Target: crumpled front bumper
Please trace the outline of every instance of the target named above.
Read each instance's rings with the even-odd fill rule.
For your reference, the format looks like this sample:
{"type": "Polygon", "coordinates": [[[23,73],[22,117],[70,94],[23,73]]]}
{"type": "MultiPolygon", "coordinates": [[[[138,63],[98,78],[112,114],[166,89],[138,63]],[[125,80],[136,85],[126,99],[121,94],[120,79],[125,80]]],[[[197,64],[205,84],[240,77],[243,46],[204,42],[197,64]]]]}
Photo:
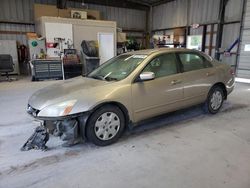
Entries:
{"type": "Polygon", "coordinates": [[[84,141],[85,139],[85,127],[88,119],[91,113],[90,111],[84,112],[79,113],[65,116],[51,117],[42,117],[38,116],[39,110],[34,108],[30,105],[28,103],[27,109],[27,113],[33,117],[34,118],[38,120],[40,121],[38,122],[43,122],[42,124],[49,129],[54,129],[57,122],[60,122],[69,120],[69,121],[73,119],[77,120],[79,124],[80,134],[82,137],[84,141]]]}

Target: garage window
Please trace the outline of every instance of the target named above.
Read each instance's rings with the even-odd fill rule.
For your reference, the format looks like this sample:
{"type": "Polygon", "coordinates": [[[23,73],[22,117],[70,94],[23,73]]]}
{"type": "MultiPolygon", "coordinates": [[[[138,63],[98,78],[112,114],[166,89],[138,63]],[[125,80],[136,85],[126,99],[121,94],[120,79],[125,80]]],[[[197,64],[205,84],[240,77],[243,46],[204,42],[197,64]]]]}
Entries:
{"type": "Polygon", "coordinates": [[[191,53],[180,53],[179,56],[180,60],[182,64],[183,71],[186,72],[196,70],[202,69],[210,67],[212,67],[211,63],[209,62],[203,57],[197,54],[191,53]]]}

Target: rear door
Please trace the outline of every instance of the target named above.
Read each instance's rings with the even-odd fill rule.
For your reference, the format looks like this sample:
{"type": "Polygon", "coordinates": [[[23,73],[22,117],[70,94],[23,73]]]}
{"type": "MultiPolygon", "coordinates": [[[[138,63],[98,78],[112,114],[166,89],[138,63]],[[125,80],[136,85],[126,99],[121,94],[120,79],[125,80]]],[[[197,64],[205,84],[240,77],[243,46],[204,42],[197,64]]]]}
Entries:
{"type": "Polygon", "coordinates": [[[212,65],[206,58],[202,56],[198,53],[188,52],[184,52],[182,53],[178,53],[178,56],[181,66],[183,78],[184,96],[183,105],[186,106],[197,104],[205,101],[209,90],[214,81],[215,74],[215,70],[212,65]]]}
{"type": "Polygon", "coordinates": [[[135,81],[132,85],[132,94],[133,98],[132,98],[134,114],[134,118],[136,122],[148,118],[168,112],[179,108],[181,104],[181,100],[183,99],[183,95],[182,76],[178,68],[176,55],[173,53],[169,53],[160,55],[151,60],[147,65],[141,72],[155,72],[155,79],[148,81],[135,81]]]}

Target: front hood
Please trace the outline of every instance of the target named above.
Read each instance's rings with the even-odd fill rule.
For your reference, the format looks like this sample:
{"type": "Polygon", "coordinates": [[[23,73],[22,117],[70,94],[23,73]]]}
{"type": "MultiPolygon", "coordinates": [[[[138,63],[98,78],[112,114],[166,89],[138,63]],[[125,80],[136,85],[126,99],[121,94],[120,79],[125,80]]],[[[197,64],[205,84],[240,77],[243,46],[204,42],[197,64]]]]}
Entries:
{"type": "Polygon", "coordinates": [[[30,98],[28,103],[34,108],[40,110],[42,110],[44,107],[64,101],[68,100],[77,99],[77,101],[79,97],[83,98],[88,96],[92,89],[99,86],[103,86],[111,83],[109,82],[83,77],[79,77],[65,81],[60,81],[60,83],[57,83],[39,90],[33,94],[30,98]]]}

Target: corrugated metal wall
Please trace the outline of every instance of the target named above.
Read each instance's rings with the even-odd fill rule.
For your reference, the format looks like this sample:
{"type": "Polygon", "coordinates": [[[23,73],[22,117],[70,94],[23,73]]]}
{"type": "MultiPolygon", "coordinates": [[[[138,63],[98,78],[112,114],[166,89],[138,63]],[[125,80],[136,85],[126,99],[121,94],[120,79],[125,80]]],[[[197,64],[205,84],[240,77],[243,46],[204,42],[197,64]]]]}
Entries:
{"type": "Polygon", "coordinates": [[[89,9],[99,10],[102,14],[103,19],[108,20],[116,21],[118,26],[119,27],[127,29],[134,29],[145,30],[146,26],[146,11],[137,10],[131,9],[120,8],[107,6],[95,5],[92,4],[88,5],[89,9]]]}
{"type": "Polygon", "coordinates": [[[187,25],[187,0],[177,0],[165,4],[153,7],[153,30],[163,29],[168,28],[178,27],[187,25]]]}
{"type": "Polygon", "coordinates": [[[220,1],[218,0],[190,0],[189,8],[189,12],[188,25],[190,25],[196,23],[200,24],[213,23],[218,21],[219,9],[220,1]]]}
{"type": "MultiPolygon", "coordinates": [[[[237,24],[232,24],[224,25],[223,31],[222,42],[221,49],[223,50],[227,49],[239,38],[240,32],[240,23],[235,23],[237,24]]],[[[222,53],[221,58],[222,62],[224,62],[234,67],[236,66],[236,62],[238,46],[237,44],[231,51],[231,56],[226,56],[223,54],[222,53]]]]}
{"type": "MultiPolygon", "coordinates": [[[[101,12],[103,19],[117,21],[118,26],[123,28],[134,29],[145,29],[146,25],[146,12],[140,10],[120,8],[107,6],[96,5],[88,4],[87,7],[91,9],[99,10],[101,12]]],[[[33,4],[35,3],[50,4],[55,5],[57,0],[1,0],[0,3],[1,10],[0,13],[0,20],[20,22],[27,22],[34,23],[33,16],[33,4]]],[[[82,8],[82,4],[78,2],[67,1],[67,7],[76,8],[82,8]]]]}
{"type": "Polygon", "coordinates": [[[28,25],[12,24],[0,24],[0,31],[9,31],[18,32],[15,34],[0,34],[0,40],[16,40],[21,44],[26,44],[27,42],[26,35],[22,32],[34,32],[34,26],[32,25],[28,25]],[[20,34],[17,33],[20,32],[20,34]]]}
{"type": "Polygon", "coordinates": [[[242,40],[241,44],[239,61],[238,66],[237,75],[238,77],[249,78],[250,80],[250,51],[244,48],[248,46],[245,45],[250,45],[250,0],[247,0],[246,9],[244,20],[243,31],[242,36],[242,40]]]}
{"type": "Polygon", "coordinates": [[[193,24],[194,23],[204,24],[209,23],[213,23],[218,21],[219,9],[220,0],[177,0],[162,5],[156,6],[153,9],[153,30],[155,30],[175,27],[179,27],[193,24]]]}
{"type": "MultiPolygon", "coordinates": [[[[228,48],[239,38],[240,32],[240,23],[234,23],[232,24],[224,25],[222,41],[221,49],[226,49],[228,48]]],[[[242,14],[243,4],[243,0],[229,0],[226,7],[225,14],[225,22],[232,22],[241,20],[242,14]]],[[[232,50],[231,52],[233,53],[230,57],[222,55],[221,58],[222,62],[228,63],[230,65],[234,67],[236,64],[237,59],[237,55],[238,45],[236,45],[232,50]]]]}
{"type": "MultiPolygon", "coordinates": [[[[95,9],[101,11],[102,17],[108,20],[117,21],[118,26],[125,29],[140,30],[145,30],[146,26],[146,12],[140,10],[120,8],[105,6],[93,5],[89,4],[86,6],[90,9],[95,9]]],[[[34,21],[33,14],[33,4],[36,3],[56,5],[56,0],[0,0],[0,5],[1,9],[0,14],[0,21],[18,22],[33,23],[34,21]]],[[[0,24],[0,31],[13,31],[34,32],[34,26],[32,25],[8,24],[0,24]]],[[[15,39],[22,43],[26,44],[26,39],[25,35],[21,34],[10,34],[6,35],[4,34],[0,34],[0,39],[15,39]]],[[[76,8],[82,8],[82,4],[79,2],[67,1],[67,7],[76,8]]]]}
{"type": "Polygon", "coordinates": [[[227,22],[232,21],[236,21],[241,19],[243,6],[243,0],[229,0],[226,7],[225,14],[225,21],[227,22]]]}
{"type": "MultiPolygon", "coordinates": [[[[167,28],[178,27],[189,25],[196,23],[201,24],[215,23],[218,22],[219,10],[220,4],[220,0],[178,0],[171,2],[161,5],[153,7],[153,30],[163,29],[167,28]],[[189,10],[187,14],[187,7],[189,7],[189,10]]],[[[237,21],[241,19],[241,15],[243,4],[243,0],[229,0],[226,7],[225,14],[225,22],[233,21],[237,21]]]]}
{"type": "Polygon", "coordinates": [[[38,3],[47,4],[56,5],[56,0],[0,0],[0,5],[1,9],[0,14],[0,20],[8,21],[21,22],[27,22],[32,23],[33,21],[33,5],[34,3],[38,3]]]}

